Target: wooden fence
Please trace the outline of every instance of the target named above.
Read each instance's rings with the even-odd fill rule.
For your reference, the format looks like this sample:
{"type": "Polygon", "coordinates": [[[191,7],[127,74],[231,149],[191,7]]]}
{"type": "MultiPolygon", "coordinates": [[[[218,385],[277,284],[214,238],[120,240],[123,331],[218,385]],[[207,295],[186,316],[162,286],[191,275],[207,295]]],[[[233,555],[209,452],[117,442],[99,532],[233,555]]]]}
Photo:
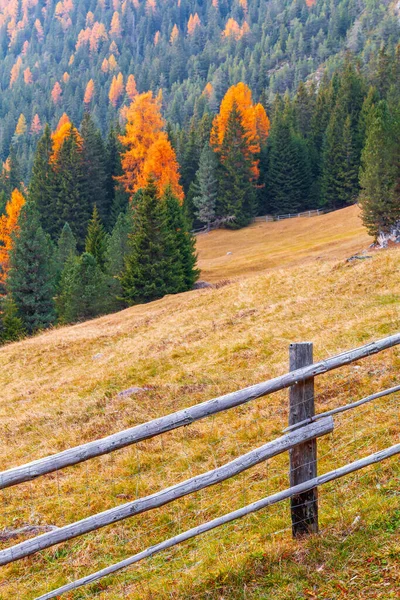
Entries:
{"type": "Polygon", "coordinates": [[[199,404],[106,437],[0,473],[0,489],[14,486],[71,465],[77,464],[167,432],[280,390],[289,388],[289,425],[282,436],[222,466],[148,496],[132,501],[43,534],[0,551],[0,565],[5,565],[60,543],[164,505],[192,493],[224,481],[276,455],[289,451],[290,461],[290,486],[284,490],[168,539],[118,563],[45,594],[36,600],[48,600],[109,575],[152,555],[232,521],[288,498],[291,499],[292,532],[294,537],[318,531],[318,487],[329,482],[400,453],[400,443],[322,475],[317,476],[317,438],[334,431],[333,415],[352,409],[381,397],[400,391],[400,385],[376,393],[352,403],[316,415],[314,407],[314,381],[315,377],[400,344],[400,333],[315,363],[313,363],[312,343],[291,344],[289,351],[290,372],[281,376],[199,404]]]}

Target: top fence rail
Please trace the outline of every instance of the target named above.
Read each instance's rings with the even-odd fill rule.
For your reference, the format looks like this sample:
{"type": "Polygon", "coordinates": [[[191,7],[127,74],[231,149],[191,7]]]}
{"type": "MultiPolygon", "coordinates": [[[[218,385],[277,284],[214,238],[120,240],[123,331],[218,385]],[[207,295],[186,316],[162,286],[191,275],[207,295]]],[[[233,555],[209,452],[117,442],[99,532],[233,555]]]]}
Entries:
{"type": "Polygon", "coordinates": [[[41,476],[94,458],[190,424],[201,419],[244,404],[253,400],[286,388],[308,379],[328,372],[400,344],[400,333],[396,334],[337,355],[266,381],[201,403],[119,432],[98,440],[92,441],[5,471],[0,473],[0,489],[2,489],[35,479],[41,476]]]}

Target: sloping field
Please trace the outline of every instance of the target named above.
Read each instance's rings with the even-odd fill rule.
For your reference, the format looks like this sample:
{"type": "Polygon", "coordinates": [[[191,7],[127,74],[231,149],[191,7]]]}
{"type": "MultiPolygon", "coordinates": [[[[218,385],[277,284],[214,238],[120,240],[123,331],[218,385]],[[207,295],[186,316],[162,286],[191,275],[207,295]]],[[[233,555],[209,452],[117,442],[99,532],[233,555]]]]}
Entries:
{"type": "Polygon", "coordinates": [[[217,230],[197,236],[197,245],[199,252],[199,263],[202,269],[202,276],[205,280],[213,282],[223,278],[228,278],[246,275],[271,269],[310,263],[316,261],[336,260],[346,258],[369,246],[372,241],[362,224],[359,207],[355,205],[342,210],[310,218],[297,218],[274,222],[256,222],[249,227],[238,231],[217,230]]]}
{"type": "MultiPolygon", "coordinates": [[[[0,349],[0,463],[4,469],[85,442],[219,395],[287,372],[289,342],[313,340],[317,360],[399,331],[399,254],[397,250],[374,253],[370,259],[348,263],[342,258],[368,246],[370,240],[358,228],[353,240],[347,229],[356,209],[343,210],[343,239],[327,230],[325,239],[319,225],[330,216],[265,225],[265,253],[273,230],[284,245],[295,245],[295,228],[309,228],[309,240],[303,231],[296,243],[303,254],[301,264],[291,264],[295,259],[290,250],[274,242],[274,268],[214,289],[209,288],[166,298],[72,327],[57,329],[0,349]],[[118,393],[134,386],[146,389],[123,396],[118,393]],[[288,240],[278,228],[292,227],[288,240]],[[324,252],[326,260],[314,260],[324,252]]],[[[399,598],[400,585],[400,466],[396,458],[320,489],[321,535],[295,542],[291,540],[288,502],[225,527],[65,597],[70,599],[145,600],[159,599],[266,600],[399,598]]],[[[10,540],[11,532],[28,525],[60,526],[156,491],[224,463],[278,436],[287,423],[287,392],[283,391],[163,436],[1,492],[0,545],[5,548],[26,538],[23,534],[10,540]]],[[[0,599],[26,600],[121,559],[188,528],[287,487],[288,458],[284,454],[229,481],[159,509],[100,530],[0,569],[0,599]]],[[[319,441],[319,472],[322,473],[400,441],[399,395],[385,398],[336,419],[336,432],[319,441]]],[[[400,350],[394,349],[316,379],[316,404],[319,411],[338,406],[399,382],[400,350]]],[[[248,259],[251,270],[261,258],[260,242],[253,244],[258,225],[238,233],[217,232],[204,237],[199,244],[205,279],[237,277],[248,259]],[[236,272],[205,263],[216,256],[216,237],[238,241],[226,251],[241,253],[236,272]]]]}

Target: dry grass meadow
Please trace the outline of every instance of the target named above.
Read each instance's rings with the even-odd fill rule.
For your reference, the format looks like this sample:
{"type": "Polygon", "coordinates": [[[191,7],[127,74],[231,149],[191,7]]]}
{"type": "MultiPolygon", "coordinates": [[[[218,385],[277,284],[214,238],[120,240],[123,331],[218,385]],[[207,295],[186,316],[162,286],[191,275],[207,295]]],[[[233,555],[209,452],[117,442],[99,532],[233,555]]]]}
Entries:
{"type": "MultiPolygon", "coordinates": [[[[57,329],[0,349],[1,394],[0,403],[1,466],[5,469],[117,431],[287,371],[289,342],[313,340],[316,360],[397,332],[400,327],[399,250],[371,252],[372,259],[346,262],[348,256],[368,248],[370,241],[360,224],[356,207],[325,216],[256,225],[236,233],[220,231],[199,237],[200,264],[205,281],[224,281],[223,285],[174,296],[71,327],[57,329]],[[117,394],[133,386],[148,388],[143,392],[123,397],[117,394]]],[[[396,458],[320,489],[320,534],[299,542],[291,541],[288,502],[210,533],[64,597],[71,599],[132,600],[173,599],[264,600],[400,598],[400,467],[396,458]]],[[[278,436],[287,423],[287,390],[146,442],[1,492],[0,533],[28,525],[62,525],[156,491],[221,464],[278,436]]],[[[0,600],[30,600],[44,592],[124,558],[167,537],[288,486],[288,458],[284,454],[229,481],[156,510],[87,535],[0,569],[0,600]]],[[[319,441],[319,469],[320,473],[400,441],[399,395],[388,397],[337,418],[335,433],[319,441]]],[[[396,348],[316,379],[316,404],[319,411],[342,404],[399,382],[400,352],[396,348]]],[[[22,537],[0,542],[3,548],[22,541],[22,537]]]]}

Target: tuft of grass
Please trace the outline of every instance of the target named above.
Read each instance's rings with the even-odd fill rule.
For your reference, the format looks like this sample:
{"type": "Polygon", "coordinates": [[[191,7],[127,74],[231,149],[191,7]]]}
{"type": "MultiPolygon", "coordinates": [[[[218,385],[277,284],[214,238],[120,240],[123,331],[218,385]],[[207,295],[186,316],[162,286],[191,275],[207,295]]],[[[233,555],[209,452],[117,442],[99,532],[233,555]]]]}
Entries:
{"type": "MultiPolygon", "coordinates": [[[[56,329],[0,349],[1,396],[0,401],[0,457],[2,470],[103,436],[199,402],[287,372],[289,342],[313,340],[317,360],[399,330],[398,281],[398,250],[374,253],[373,260],[346,263],[344,259],[369,240],[359,228],[355,206],[330,216],[266,224],[262,252],[255,241],[257,226],[238,232],[215,232],[199,241],[203,279],[238,278],[227,285],[173,296],[75,326],[56,329]],[[225,262],[210,264],[219,244],[227,247],[236,240],[242,257],[227,276],[225,262]],[[134,386],[146,388],[144,392],[121,397],[118,392],[134,386]],[[298,227],[298,257],[292,254],[298,227]],[[271,255],[276,262],[268,267],[271,255]]],[[[396,598],[399,588],[399,463],[394,459],[320,489],[321,534],[299,542],[291,540],[288,502],[224,527],[70,595],[67,599],[90,598],[113,600],[219,599],[396,598]]],[[[164,488],[223,463],[278,436],[287,423],[288,403],[286,390],[193,425],[1,492],[0,530],[32,524],[60,526],[164,488]]],[[[286,453],[235,478],[164,507],[92,533],[6,567],[0,570],[0,600],[25,600],[115,562],[179,532],[288,486],[288,457],[286,453]]],[[[335,433],[318,441],[320,474],[399,441],[399,395],[394,395],[335,418],[335,433]]],[[[318,412],[346,403],[399,382],[400,352],[396,348],[316,379],[316,404],[318,412]]]]}

